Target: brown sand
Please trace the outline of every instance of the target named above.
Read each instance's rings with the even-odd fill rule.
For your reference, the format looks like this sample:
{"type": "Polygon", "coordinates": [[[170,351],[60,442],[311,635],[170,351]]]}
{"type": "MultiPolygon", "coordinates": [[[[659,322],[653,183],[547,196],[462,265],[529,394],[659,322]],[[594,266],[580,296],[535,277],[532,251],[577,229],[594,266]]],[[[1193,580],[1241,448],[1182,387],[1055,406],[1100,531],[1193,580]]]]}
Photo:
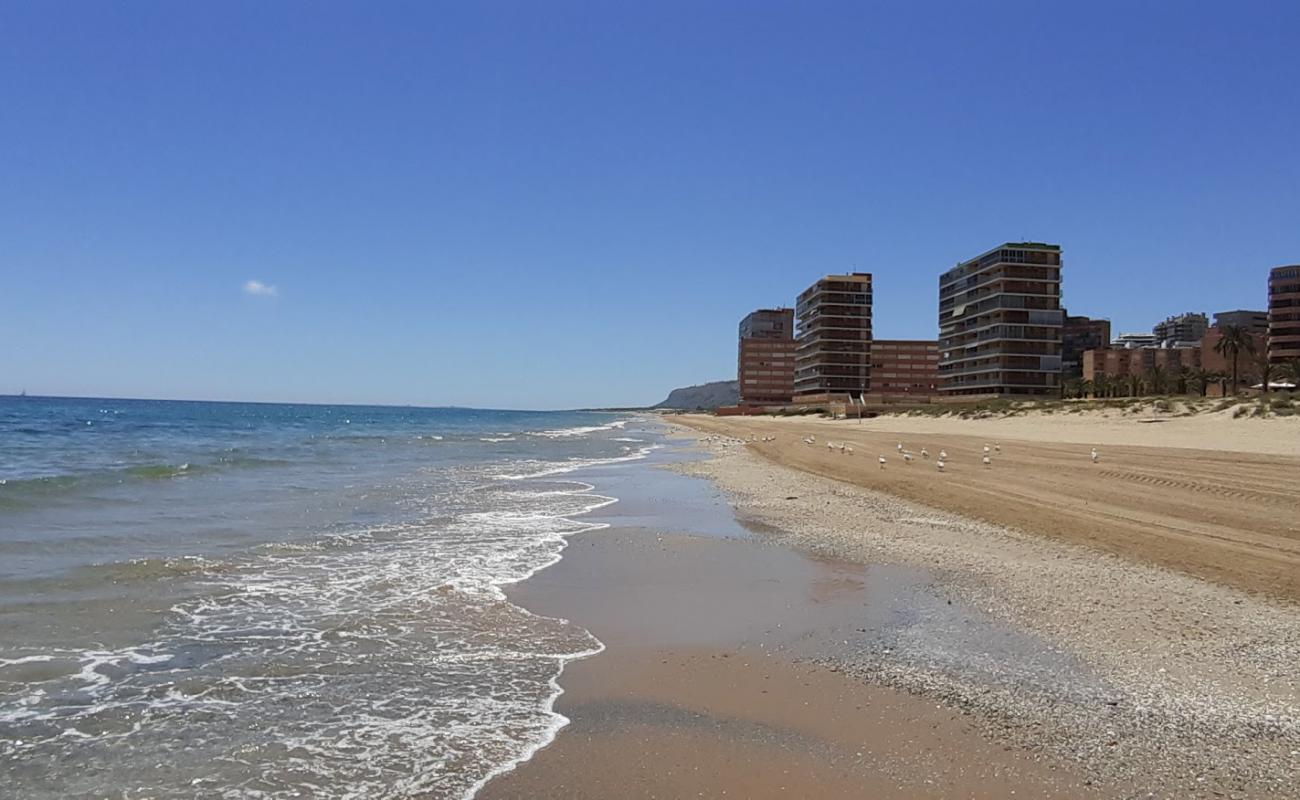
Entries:
{"type": "MultiPolygon", "coordinates": [[[[1232,450],[1197,450],[1180,420],[1154,424],[1113,420],[1098,429],[1098,439],[1124,440],[1120,431],[1129,430],[1128,439],[1155,443],[1167,438],[1169,446],[1102,444],[1100,463],[1090,462],[1088,445],[1080,441],[1087,422],[1064,421],[1068,442],[1050,441],[1052,420],[1018,419],[998,422],[881,418],[867,422],[769,418],[722,418],[687,414],[673,419],[705,433],[742,438],[775,435],[775,442],[755,442],[749,448],[771,461],[985,521],[1092,548],[1291,601],[1300,600],[1300,456],[1248,451],[1252,448],[1293,452],[1289,440],[1295,426],[1273,426],[1265,449],[1255,434],[1237,438],[1232,450]],[[982,448],[997,441],[1002,446],[989,467],[981,466],[982,448]],[[941,449],[950,455],[946,471],[940,475],[933,463],[941,449]],[[855,452],[851,456],[827,449],[826,442],[847,443],[855,452]],[[900,441],[918,456],[908,465],[895,449],[900,441]],[[811,433],[819,439],[814,447],[800,441],[811,433]],[[881,471],[876,460],[883,454],[889,463],[881,471]],[[1013,438],[1019,429],[1033,433],[1025,438],[1013,438]],[[928,461],[919,456],[923,447],[932,453],[928,461]]],[[[1220,447],[1232,437],[1219,433],[1220,447]]]]}
{"type": "Polygon", "coordinates": [[[846,675],[803,662],[828,641],[851,635],[871,580],[865,567],[813,560],[794,551],[747,542],[624,530],[585,534],[573,541],[563,561],[512,590],[512,600],[538,613],[569,617],[583,624],[608,645],[605,654],[569,665],[561,681],[566,690],[556,709],[573,720],[553,744],[515,771],[488,784],[481,798],[738,797],[897,798],[984,797],[1073,797],[1085,794],[1084,781],[1074,772],[1033,753],[1003,747],[982,734],[963,713],[894,689],[870,686],[846,675]]]}

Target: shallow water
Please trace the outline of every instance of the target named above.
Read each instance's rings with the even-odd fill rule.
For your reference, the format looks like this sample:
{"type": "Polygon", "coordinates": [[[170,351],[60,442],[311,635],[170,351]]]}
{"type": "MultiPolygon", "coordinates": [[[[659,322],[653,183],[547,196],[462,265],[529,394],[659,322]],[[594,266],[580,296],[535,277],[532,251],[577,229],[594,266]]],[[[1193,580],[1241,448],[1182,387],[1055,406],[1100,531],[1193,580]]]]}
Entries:
{"type": "Polygon", "coordinates": [[[464,797],[486,778],[546,742],[564,720],[550,710],[562,664],[602,646],[581,627],[532,614],[506,601],[501,589],[558,559],[567,535],[604,524],[585,516],[616,501],[581,471],[604,465],[609,474],[655,451],[662,434],[651,424],[605,414],[36,399],[0,400],[0,722],[0,784],[15,797],[464,797]]]}

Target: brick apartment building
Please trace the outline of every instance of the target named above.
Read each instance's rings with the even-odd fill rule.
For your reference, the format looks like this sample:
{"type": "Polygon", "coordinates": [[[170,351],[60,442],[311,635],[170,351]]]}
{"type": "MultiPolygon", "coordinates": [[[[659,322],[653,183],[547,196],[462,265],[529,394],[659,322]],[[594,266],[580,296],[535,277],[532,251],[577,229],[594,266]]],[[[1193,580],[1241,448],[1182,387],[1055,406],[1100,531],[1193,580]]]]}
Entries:
{"type": "Polygon", "coordinates": [[[1269,322],[1269,316],[1267,311],[1246,310],[1234,310],[1215,313],[1213,327],[1219,328],[1230,325],[1238,327],[1251,334],[1267,334],[1269,322]]]}
{"type": "Polygon", "coordinates": [[[793,337],[794,329],[794,313],[792,309],[759,309],[747,315],[739,324],[738,367],[740,404],[746,406],[781,405],[790,403],[794,390],[795,341],[793,337]]]}
{"type": "Polygon", "coordinates": [[[882,402],[905,402],[910,399],[927,400],[937,394],[939,350],[937,340],[873,340],[871,354],[871,394],[879,397],[882,402]]]}
{"type": "Polygon", "coordinates": [[[1270,360],[1274,363],[1281,363],[1300,357],[1300,265],[1288,265],[1271,270],[1268,283],[1269,307],[1268,350],[1270,360]]]}
{"type": "Polygon", "coordinates": [[[870,385],[872,330],[872,276],[866,272],[842,275],[829,275],[817,281],[798,296],[795,312],[798,327],[796,347],[794,389],[795,397],[834,394],[858,395],[867,391],[870,385]]]}
{"type": "Polygon", "coordinates": [[[1084,351],[1082,361],[1082,379],[1095,383],[1099,377],[1124,378],[1131,376],[1143,377],[1156,367],[1169,374],[1177,373],[1183,368],[1197,368],[1201,366],[1201,347],[1174,347],[1168,348],[1144,347],[1140,348],[1110,348],[1084,351]]]}
{"type": "Polygon", "coordinates": [[[1051,244],[1025,242],[1003,244],[942,274],[939,281],[939,360],[940,391],[945,398],[978,395],[1053,396],[1059,393],[1062,367],[1061,247],[1051,244]]]}
{"type": "MultiPolygon", "coordinates": [[[[1222,336],[1220,326],[1216,325],[1208,330],[1200,345],[1201,357],[1200,367],[1210,372],[1230,375],[1232,370],[1231,359],[1217,352],[1215,348],[1222,336]]],[[[1261,332],[1253,332],[1247,331],[1252,339],[1255,353],[1260,354],[1267,352],[1268,338],[1266,334],[1261,332]]],[[[1244,377],[1255,373],[1250,354],[1243,352],[1238,358],[1239,374],[1244,377]]]]}
{"type": "Polygon", "coordinates": [[[1064,321],[1062,336],[1062,380],[1078,379],[1082,377],[1082,356],[1085,351],[1109,347],[1111,339],[1111,325],[1108,319],[1095,319],[1085,316],[1070,316],[1063,308],[1064,321]]]}

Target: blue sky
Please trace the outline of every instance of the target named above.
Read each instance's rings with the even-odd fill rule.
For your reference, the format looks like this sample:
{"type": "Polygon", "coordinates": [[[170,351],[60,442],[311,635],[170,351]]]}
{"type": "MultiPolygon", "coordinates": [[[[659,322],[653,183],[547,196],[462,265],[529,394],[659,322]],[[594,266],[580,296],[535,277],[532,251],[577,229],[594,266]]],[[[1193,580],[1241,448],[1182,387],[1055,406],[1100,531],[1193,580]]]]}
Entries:
{"type": "Polygon", "coordinates": [[[1172,312],[1264,306],[1267,269],[1300,260],[1300,2],[631,3],[9,2],[0,18],[0,392],[229,399],[552,407],[657,402],[671,387],[734,375],[736,322],[752,308],[787,303],[821,273],[860,270],[876,274],[875,326],[878,337],[935,337],[937,273],[1009,238],[1058,242],[1065,248],[1065,300],[1071,312],[1111,317],[1117,330],[1143,329],[1172,312]]]}

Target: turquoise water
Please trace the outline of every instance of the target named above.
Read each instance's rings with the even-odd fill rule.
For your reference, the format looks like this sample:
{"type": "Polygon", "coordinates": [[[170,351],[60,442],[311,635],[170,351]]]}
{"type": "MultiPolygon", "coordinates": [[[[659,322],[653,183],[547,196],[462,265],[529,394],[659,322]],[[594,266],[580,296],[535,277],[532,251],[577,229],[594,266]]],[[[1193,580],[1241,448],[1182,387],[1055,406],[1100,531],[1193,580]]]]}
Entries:
{"type": "Polygon", "coordinates": [[[591,474],[646,457],[662,438],[653,423],[611,414],[3,397],[0,401],[0,785],[17,797],[465,797],[494,773],[546,742],[563,720],[549,710],[563,663],[601,647],[583,628],[533,615],[505,601],[501,588],[558,559],[566,535],[593,527],[582,515],[611,503],[591,474]]]}

